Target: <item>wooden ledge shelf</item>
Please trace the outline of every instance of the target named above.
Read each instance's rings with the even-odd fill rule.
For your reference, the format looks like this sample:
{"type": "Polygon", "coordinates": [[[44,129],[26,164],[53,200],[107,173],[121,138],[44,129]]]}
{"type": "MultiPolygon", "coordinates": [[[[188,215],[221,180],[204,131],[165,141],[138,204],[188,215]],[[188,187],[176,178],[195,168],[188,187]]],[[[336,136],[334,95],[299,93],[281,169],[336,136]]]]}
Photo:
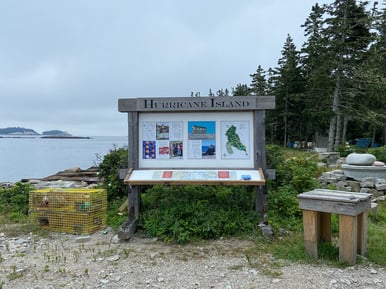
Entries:
{"type": "Polygon", "coordinates": [[[256,185],[260,186],[265,184],[265,179],[261,169],[255,170],[241,170],[229,169],[209,170],[199,169],[195,170],[191,169],[163,169],[161,170],[129,170],[124,182],[129,185],[143,185],[158,184],[181,185],[193,184],[198,185],[246,185],[251,186],[256,185]]]}

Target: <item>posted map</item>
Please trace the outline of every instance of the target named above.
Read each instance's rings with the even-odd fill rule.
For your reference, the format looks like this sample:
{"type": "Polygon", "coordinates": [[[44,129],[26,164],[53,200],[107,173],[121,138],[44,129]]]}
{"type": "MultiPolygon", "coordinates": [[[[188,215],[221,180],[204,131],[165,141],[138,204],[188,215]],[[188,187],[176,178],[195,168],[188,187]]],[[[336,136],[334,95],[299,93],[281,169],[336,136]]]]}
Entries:
{"type": "Polygon", "coordinates": [[[222,159],[249,159],[249,143],[250,145],[249,133],[250,125],[248,121],[234,121],[230,122],[226,121],[221,122],[222,152],[222,159]]]}

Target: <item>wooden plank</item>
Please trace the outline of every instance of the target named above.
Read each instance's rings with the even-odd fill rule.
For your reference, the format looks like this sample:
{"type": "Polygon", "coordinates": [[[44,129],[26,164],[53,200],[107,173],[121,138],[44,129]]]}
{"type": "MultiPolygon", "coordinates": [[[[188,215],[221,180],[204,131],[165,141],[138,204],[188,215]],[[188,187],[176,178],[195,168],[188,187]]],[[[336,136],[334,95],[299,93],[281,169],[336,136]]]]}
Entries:
{"type": "Polygon", "coordinates": [[[118,99],[118,111],[121,112],[131,112],[136,111],[137,107],[137,100],[135,99],[129,99],[125,98],[127,99],[118,99]]]}
{"type": "Polygon", "coordinates": [[[347,263],[350,265],[356,264],[357,248],[357,216],[339,215],[339,260],[347,263]]]}
{"type": "Polygon", "coordinates": [[[314,190],[312,191],[299,194],[298,197],[300,199],[306,199],[327,200],[354,203],[369,199],[371,198],[371,194],[358,193],[341,191],[328,190],[324,190],[318,189],[319,190],[314,190]]]}
{"type": "Polygon", "coordinates": [[[173,112],[178,111],[182,112],[189,111],[237,111],[275,109],[275,96],[248,96],[226,97],[167,97],[157,98],[151,97],[147,98],[121,99],[118,100],[118,110],[121,112],[173,112]]]}
{"type": "Polygon", "coordinates": [[[351,203],[334,201],[321,200],[303,199],[299,199],[299,208],[309,210],[330,213],[334,213],[339,214],[350,215],[354,216],[368,210],[371,206],[371,201],[370,199],[364,202],[355,203],[351,203]]]}
{"type": "Polygon", "coordinates": [[[318,241],[320,234],[320,226],[319,213],[315,211],[303,210],[303,219],[304,233],[304,237],[305,253],[310,256],[317,258],[318,256],[318,249],[317,247],[318,241]]]}
{"type": "Polygon", "coordinates": [[[138,169],[139,165],[139,144],[138,140],[139,132],[139,114],[136,112],[131,112],[127,114],[128,116],[128,167],[134,169],[138,169]]]}
{"type": "Polygon", "coordinates": [[[121,205],[118,209],[118,212],[121,213],[127,208],[128,208],[128,199],[126,199],[121,205]]]}

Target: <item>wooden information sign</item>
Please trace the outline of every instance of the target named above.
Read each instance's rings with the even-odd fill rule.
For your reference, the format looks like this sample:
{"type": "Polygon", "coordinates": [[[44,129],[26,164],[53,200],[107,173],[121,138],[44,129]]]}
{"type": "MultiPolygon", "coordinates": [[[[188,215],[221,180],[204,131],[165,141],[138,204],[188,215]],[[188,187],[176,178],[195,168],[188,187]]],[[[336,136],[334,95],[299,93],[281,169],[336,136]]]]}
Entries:
{"type": "Polygon", "coordinates": [[[129,184],[129,212],[128,221],[122,225],[118,233],[119,239],[129,239],[135,231],[135,225],[139,212],[139,185],[161,184],[180,185],[184,184],[205,185],[247,185],[255,187],[255,208],[263,219],[267,214],[265,179],[267,175],[266,169],[265,142],[265,109],[275,109],[275,100],[273,96],[228,96],[226,97],[175,97],[153,98],[127,98],[118,100],[118,111],[128,114],[128,167],[131,168],[125,179],[125,183],[129,184]]]}

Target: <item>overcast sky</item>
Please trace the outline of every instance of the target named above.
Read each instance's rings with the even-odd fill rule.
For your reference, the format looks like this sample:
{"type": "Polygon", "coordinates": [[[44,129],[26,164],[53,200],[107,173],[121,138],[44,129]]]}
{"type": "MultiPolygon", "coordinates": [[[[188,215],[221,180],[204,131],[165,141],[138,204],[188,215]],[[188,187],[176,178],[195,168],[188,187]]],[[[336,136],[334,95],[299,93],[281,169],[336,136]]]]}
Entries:
{"type": "Polygon", "coordinates": [[[173,96],[189,96],[192,91],[208,96],[209,88],[214,92],[222,88],[230,89],[238,84],[251,84],[250,76],[260,64],[266,71],[270,66],[275,68],[288,33],[299,49],[305,40],[301,26],[311,11],[312,5],[333,2],[326,1],[298,0],[294,1],[274,0],[265,1],[255,0],[226,1],[220,0],[164,0],[160,1],[100,0],[0,0],[0,127],[18,126],[35,129],[39,133],[53,129],[64,130],[74,135],[91,136],[101,135],[122,136],[127,135],[127,121],[126,114],[118,112],[118,98],[173,96]]]}

